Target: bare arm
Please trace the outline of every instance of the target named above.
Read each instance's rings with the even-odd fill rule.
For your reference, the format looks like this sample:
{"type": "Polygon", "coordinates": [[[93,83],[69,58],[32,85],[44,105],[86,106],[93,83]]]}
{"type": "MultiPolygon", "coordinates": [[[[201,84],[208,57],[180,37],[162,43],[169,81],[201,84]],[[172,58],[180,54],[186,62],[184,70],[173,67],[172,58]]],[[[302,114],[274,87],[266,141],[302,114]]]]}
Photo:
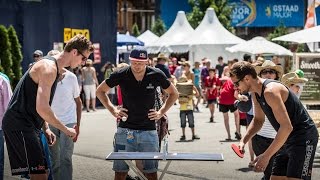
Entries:
{"type": "Polygon", "coordinates": [[[95,81],[95,83],[98,87],[99,83],[97,77],[95,68],[92,67],[93,73],[93,77],[95,81]]]}
{"type": "Polygon", "coordinates": [[[38,63],[33,72],[32,76],[33,80],[35,78],[38,82],[38,87],[36,101],[36,109],[39,115],[47,122],[53,126],[57,128],[66,134],[71,137],[73,137],[76,135],[75,131],[68,128],[59,121],[51,109],[49,103],[51,91],[52,86],[56,78],[56,67],[49,63],[45,61],[41,61],[43,62],[38,63]]]}
{"type": "Polygon", "coordinates": [[[258,103],[256,99],[255,94],[252,94],[252,96],[254,107],[254,117],[247,130],[246,135],[242,138],[240,142],[243,142],[245,144],[260,130],[263,124],[265,119],[265,115],[261,108],[260,104],[258,103]]]}
{"type": "Polygon", "coordinates": [[[276,153],[283,145],[286,141],[293,129],[290,119],[285,106],[284,103],[288,96],[288,90],[281,85],[271,86],[274,84],[270,84],[271,88],[267,87],[265,93],[264,93],[266,101],[268,104],[272,109],[275,118],[280,125],[280,127],[275,138],[269,147],[265,152],[264,154],[270,157],[276,153]]]}
{"type": "Polygon", "coordinates": [[[179,97],[177,89],[176,89],[172,83],[170,83],[170,86],[166,89],[163,90],[168,94],[168,97],[163,105],[159,111],[159,112],[161,116],[161,117],[165,114],[178,98],[179,97]]]}
{"type": "Polygon", "coordinates": [[[193,84],[194,82],[195,77],[194,73],[191,73],[191,78],[193,84]]]}
{"type": "Polygon", "coordinates": [[[106,95],[109,91],[111,89],[104,81],[97,87],[96,94],[97,96],[100,101],[104,106],[105,108],[109,110],[112,115],[117,118],[119,118],[120,112],[118,112],[116,107],[114,107],[114,106],[107,95],[106,95]]]}
{"type": "Polygon", "coordinates": [[[77,123],[75,127],[74,127],[76,131],[77,135],[76,136],[73,140],[73,142],[76,142],[80,133],[80,124],[82,113],[82,102],[80,97],[76,97],[78,98],[74,98],[76,105],[77,121],[77,123]]]}
{"type": "Polygon", "coordinates": [[[76,105],[77,120],[77,126],[80,127],[80,123],[82,114],[82,102],[80,96],[76,98],[74,98],[76,105]]]}

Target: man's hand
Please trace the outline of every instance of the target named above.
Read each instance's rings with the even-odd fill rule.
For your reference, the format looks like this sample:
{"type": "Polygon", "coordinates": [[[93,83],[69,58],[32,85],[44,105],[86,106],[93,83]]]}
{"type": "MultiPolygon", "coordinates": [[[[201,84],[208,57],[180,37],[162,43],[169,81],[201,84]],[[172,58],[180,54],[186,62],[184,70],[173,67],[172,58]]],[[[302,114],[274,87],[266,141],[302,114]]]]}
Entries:
{"type": "Polygon", "coordinates": [[[75,129],[73,128],[66,127],[66,129],[64,133],[68,136],[73,139],[75,138],[77,134],[75,129]]]}
{"type": "Polygon", "coordinates": [[[239,94],[238,96],[238,100],[241,101],[245,101],[245,102],[249,100],[247,96],[245,95],[243,95],[239,94]]]}
{"type": "Polygon", "coordinates": [[[256,158],[253,162],[253,163],[257,163],[256,164],[254,168],[254,171],[257,172],[264,172],[269,162],[271,157],[266,156],[264,153],[262,154],[261,154],[257,157],[256,158]]]}
{"type": "Polygon", "coordinates": [[[77,134],[73,139],[73,142],[76,142],[80,133],[80,127],[76,125],[72,128],[74,128],[77,134]]]}
{"type": "Polygon", "coordinates": [[[244,147],[245,149],[245,144],[241,139],[238,146],[241,153],[244,153],[245,152],[244,147]]]}
{"type": "Polygon", "coordinates": [[[158,111],[157,111],[154,109],[150,109],[148,114],[148,118],[151,120],[155,120],[156,121],[160,119],[163,115],[164,114],[162,114],[158,111]]]}
{"type": "Polygon", "coordinates": [[[54,145],[56,141],[56,137],[54,133],[49,129],[49,128],[45,130],[44,135],[45,135],[49,146],[50,146],[54,145]]]}
{"type": "Polygon", "coordinates": [[[110,111],[114,117],[118,119],[119,118],[120,120],[123,116],[124,117],[128,118],[127,112],[129,111],[127,109],[120,106],[116,106],[118,107],[115,107],[110,111]]]}

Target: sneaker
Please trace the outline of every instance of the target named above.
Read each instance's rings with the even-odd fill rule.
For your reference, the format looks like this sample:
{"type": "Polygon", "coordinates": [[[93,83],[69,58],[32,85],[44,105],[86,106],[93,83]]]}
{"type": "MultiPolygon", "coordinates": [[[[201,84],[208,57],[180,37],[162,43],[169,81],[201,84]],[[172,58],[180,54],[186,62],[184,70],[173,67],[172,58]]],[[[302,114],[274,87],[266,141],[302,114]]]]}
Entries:
{"type": "Polygon", "coordinates": [[[237,140],[241,140],[241,134],[240,134],[237,132],[235,132],[235,137],[237,140]]]}
{"type": "Polygon", "coordinates": [[[193,135],[192,138],[192,140],[199,139],[200,139],[200,137],[196,135],[193,135]]]}
{"type": "Polygon", "coordinates": [[[186,139],[185,135],[184,135],[180,137],[180,141],[186,140],[186,139]]]}
{"type": "Polygon", "coordinates": [[[198,106],[195,107],[195,109],[198,111],[196,112],[200,112],[198,106]]]}
{"type": "Polygon", "coordinates": [[[214,122],[213,117],[210,117],[210,121],[208,122],[213,123],[214,122]]]}

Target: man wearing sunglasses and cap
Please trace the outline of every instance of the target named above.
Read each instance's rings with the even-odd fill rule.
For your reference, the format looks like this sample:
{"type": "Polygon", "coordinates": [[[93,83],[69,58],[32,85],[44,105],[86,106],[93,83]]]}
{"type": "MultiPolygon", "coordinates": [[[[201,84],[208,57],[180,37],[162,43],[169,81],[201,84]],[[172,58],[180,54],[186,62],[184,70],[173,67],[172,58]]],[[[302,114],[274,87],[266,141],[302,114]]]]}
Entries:
{"type": "MultiPolygon", "coordinates": [[[[159,152],[159,142],[155,122],[165,114],[178,98],[178,92],[174,86],[160,69],[147,66],[148,60],[148,56],[147,52],[144,48],[140,47],[132,50],[129,57],[131,65],[123,68],[118,71],[113,72],[108,79],[101,83],[97,89],[97,96],[102,103],[111,113],[115,117],[121,119],[115,138],[115,143],[114,152],[159,152]],[[107,95],[106,95],[111,88],[116,86],[119,85],[121,89],[121,93],[123,97],[123,107],[115,107],[111,102],[107,95]],[[159,111],[154,110],[156,87],[160,85],[169,96],[159,111]]],[[[148,179],[152,180],[157,178],[158,161],[153,160],[143,160],[143,172],[148,179]]],[[[113,170],[115,171],[115,179],[126,179],[129,168],[125,161],[121,160],[114,160],[113,170]]]]}
{"type": "Polygon", "coordinates": [[[93,51],[93,44],[82,35],[76,35],[66,44],[64,51],[52,57],[44,57],[30,67],[20,80],[15,89],[13,96],[3,117],[3,131],[5,136],[10,163],[12,175],[19,175],[29,173],[31,179],[47,179],[47,164],[43,152],[42,144],[39,138],[40,129],[42,128],[47,138],[49,146],[55,142],[55,136],[48,127],[48,123],[60,130],[71,138],[77,137],[75,129],[64,126],[53,112],[50,106],[54,95],[59,76],[64,67],[69,67],[74,68],[81,64],[93,51]]]}
{"type": "Polygon", "coordinates": [[[245,145],[260,129],[264,122],[264,115],[267,116],[271,124],[277,132],[276,136],[273,141],[264,153],[260,154],[254,161],[255,165],[254,170],[258,172],[263,172],[266,168],[271,157],[275,154],[275,158],[273,162],[272,174],[270,179],[274,180],[281,179],[311,179],[312,171],[312,166],[319,136],[316,126],[306,110],[295,94],[278,81],[268,79],[264,79],[257,77],[257,73],[254,67],[250,63],[244,62],[238,62],[233,65],[230,72],[231,78],[237,90],[242,94],[249,92],[252,93],[254,108],[254,118],[250,124],[246,134],[240,141],[239,147],[242,151],[245,145]]]}

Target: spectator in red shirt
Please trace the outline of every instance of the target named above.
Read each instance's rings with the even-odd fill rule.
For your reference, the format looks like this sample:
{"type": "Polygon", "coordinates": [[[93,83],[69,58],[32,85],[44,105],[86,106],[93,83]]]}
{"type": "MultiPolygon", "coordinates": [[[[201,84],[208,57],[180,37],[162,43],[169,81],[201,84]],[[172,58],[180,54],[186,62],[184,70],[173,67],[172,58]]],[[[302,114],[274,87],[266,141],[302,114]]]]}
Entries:
{"type": "Polygon", "coordinates": [[[220,87],[220,82],[218,78],[216,78],[216,74],[215,71],[217,71],[213,68],[209,68],[209,75],[205,80],[206,97],[207,99],[208,105],[210,112],[210,121],[208,122],[214,123],[214,113],[215,105],[217,102],[218,90],[220,87]]]}
{"type": "Polygon", "coordinates": [[[225,77],[219,79],[222,81],[222,82],[219,99],[219,111],[223,113],[224,120],[225,126],[228,136],[227,141],[230,141],[231,139],[228,111],[234,113],[235,124],[236,126],[235,138],[239,140],[241,139],[240,128],[240,124],[239,113],[237,109],[234,105],[235,97],[235,92],[233,83],[230,78],[225,76],[225,77]]]}
{"type": "Polygon", "coordinates": [[[177,62],[177,58],[173,57],[171,60],[172,62],[173,63],[169,65],[169,70],[171,75],[173,75],[177,67],[178,67],[177,62]]]}

